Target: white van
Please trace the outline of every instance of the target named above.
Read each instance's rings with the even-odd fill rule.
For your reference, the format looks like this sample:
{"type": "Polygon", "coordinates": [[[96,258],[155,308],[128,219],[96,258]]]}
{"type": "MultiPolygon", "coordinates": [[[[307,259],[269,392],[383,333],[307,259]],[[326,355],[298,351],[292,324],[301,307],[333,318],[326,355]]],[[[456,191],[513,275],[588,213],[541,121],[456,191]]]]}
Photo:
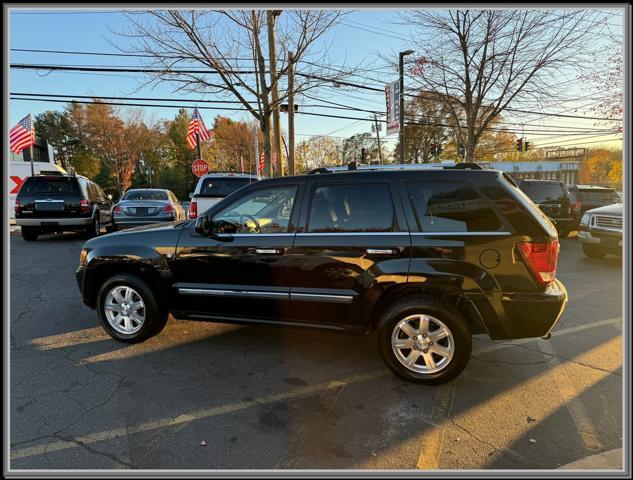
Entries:
{"type": "MultiPolygon", "coordinates": [[[[31,167],[31,163],[26,161],[11,161],[9,164],[8,187],[10,199],[9,204],[9,217],[12,221],[15,217],[15,200],[18,192],[22,184],[28,177],[32,176],[31,167]]],[[[62,174],[68,174],[63,168],[52,162],[33,162],[33,170],[35,174],[58,172],[62,174]]]]}

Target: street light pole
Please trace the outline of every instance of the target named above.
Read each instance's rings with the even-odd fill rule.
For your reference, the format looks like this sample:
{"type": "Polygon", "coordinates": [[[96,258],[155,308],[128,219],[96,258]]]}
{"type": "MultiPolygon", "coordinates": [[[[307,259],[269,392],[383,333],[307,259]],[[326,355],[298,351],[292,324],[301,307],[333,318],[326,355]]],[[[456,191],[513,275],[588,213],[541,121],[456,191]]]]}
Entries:
{"type": "Polygon", "coordinates": [[[404,113],[404,56],[414,53],[414,50],[407,50],[399,53],[399,91],[400,89],[399,98],[399,116],[400,138],[400,163],[404,163],[404,156],[405,150],[404,146],[405,136],[404,113]]]}

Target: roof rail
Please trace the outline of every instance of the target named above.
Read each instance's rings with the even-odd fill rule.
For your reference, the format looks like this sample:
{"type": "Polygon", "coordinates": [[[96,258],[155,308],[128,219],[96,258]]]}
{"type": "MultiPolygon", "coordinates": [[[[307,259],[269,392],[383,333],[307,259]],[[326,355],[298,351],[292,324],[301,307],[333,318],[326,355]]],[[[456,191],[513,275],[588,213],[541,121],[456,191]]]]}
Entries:
{"type": "Polygon", "coordinates": [[[443,168],[450,169],[466,169],[481,170],[485,168],[480,165],[480,164],[472,162],[463,162],[459,163],[456,163],[456,164],[452,166],[447,166],[443,168]]]}
{"type": "Polygon", "coordinates": [[[326,169],[328,168],[321,167],[320,168],[316,168],[309,171],[308,174],[309,175],[316,174],[331,173],[331,170],[326,169]]]}

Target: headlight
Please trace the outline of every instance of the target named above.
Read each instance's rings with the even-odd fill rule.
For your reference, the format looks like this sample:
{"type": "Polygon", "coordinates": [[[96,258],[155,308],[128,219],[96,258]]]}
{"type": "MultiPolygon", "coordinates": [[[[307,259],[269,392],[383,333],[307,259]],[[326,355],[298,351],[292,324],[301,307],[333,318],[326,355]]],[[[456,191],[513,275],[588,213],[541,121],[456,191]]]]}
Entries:
{"type": "Polygon", "coordinates": [[[588,226],[590,222],[591,216],[591,214],[585,213],[582,217],[579,224],[588,226]]]}
{"type": "Polygon", "coordinates": [[[87,258],[89,251],[88,249],[82,249],[80,255],[79,265],[81,266],[85,266],[87,263],[87,258]]]}

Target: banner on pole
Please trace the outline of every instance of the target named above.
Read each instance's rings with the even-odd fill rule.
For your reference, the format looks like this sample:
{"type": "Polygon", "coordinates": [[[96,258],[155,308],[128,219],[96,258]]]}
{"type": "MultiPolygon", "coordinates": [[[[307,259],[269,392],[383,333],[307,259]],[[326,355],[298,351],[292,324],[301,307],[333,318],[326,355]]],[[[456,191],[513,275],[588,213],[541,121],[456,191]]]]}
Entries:
{"type": "Polygon", "coordinates": [[[386,108],[387,114],[387,123],[386,134],[389,135],[399,132],[400,124],[399,126],[400,106],[400,90],[399,81],[394,81],[385,85],[386,108]]]}

